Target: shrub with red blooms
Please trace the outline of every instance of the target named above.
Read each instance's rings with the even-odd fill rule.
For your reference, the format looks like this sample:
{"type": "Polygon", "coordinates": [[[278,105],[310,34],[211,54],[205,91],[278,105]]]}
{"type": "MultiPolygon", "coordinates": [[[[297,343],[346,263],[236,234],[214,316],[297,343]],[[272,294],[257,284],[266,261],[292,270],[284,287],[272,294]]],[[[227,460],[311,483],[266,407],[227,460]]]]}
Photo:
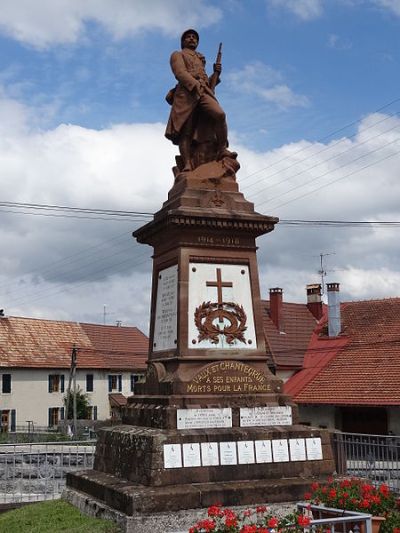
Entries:
{"type": "MultiPolygon", "coordinates": [[[[294,512],[282,517],[274,516],[266,506],[258,506],[255,510],[247,509],[239,513],[227,508],[222,508],[221,505],[214,505],[208,508],[208,519],[201,520],[189,529],[189,533],[278,533],[291,533],[302,532],[310,526],[310,517],[300,512],[294,512]]],[[[324,533],[325,530],[321,528],[316,528],[315,533],[324,533]]]]}
{"type": "Polygon", "coordinates": [[[400,516],[398,500],[385,483],[375,488],[370,482],[356,478],[338,480],[334,480],[331,477],[326,484],[311,483],[310,490],[304,495],[305,500],[317,505],[324,505],[327,507],[336,508],[366,513],[376,516],[382,516],[386,518],[380,528],[380,533],[400,533],[400,516]]]}

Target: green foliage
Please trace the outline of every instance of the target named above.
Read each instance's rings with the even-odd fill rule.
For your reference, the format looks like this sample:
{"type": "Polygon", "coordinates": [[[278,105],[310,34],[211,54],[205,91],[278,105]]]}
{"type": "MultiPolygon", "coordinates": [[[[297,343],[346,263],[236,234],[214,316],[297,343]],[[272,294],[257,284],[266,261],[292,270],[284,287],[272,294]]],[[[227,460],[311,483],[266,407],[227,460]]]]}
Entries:
{"type": "Polygon", "coordinates": [[[98,519],[90,518],[80,514],[78,510],[62,500],[53,500],[25,506],[15,510],[0,514],[0,532],[14,532],[45,533],[56,533],[60,532],[77,533],[116,533],[121,531],[113,522],[98,519]]]}
{"type": "MultiPolygon", "coordinates": [[[[76,393],[77,415],[77,419],[85,419],[89,418],[89,410],[90,404],[89,399],[87,394],[85,394],[78,386],[76,393]]],[[[71,392],[69,407],[67,411],[67,393],[64,397],[65,414],[65,418],[69,419],[73,419],[73,401],[74,395],[72,391],[71,392]]]]}

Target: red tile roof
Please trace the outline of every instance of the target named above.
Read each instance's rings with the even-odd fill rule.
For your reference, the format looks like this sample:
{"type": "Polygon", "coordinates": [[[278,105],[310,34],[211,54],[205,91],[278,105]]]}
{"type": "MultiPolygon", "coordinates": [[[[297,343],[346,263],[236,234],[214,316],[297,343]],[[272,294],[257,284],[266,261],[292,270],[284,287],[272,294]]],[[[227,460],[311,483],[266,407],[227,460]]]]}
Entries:
{"type": "Polygon", "coordinates": [[[302,368],[304,356],[312,333],[316,325],[316,320],[305,304],[289,303],[283,302],[282,307],[281,320],[282,324],[279,331],[270,318],[270,303],[267,299],[262,301],[263,317],[263,324],[266,340],[271,352],[273,361],[277,369],[292,369],[297,370],[302,368]]]}
{"type": "Polygon", "coordinates": [[[321,327],[316,331],[311,340],[304,362],[304,370],[295,375],[285,385],[285,391],[292,396],[295,402],[305,404],[356,405],[400,405],[400,297],[391,299],[350,302],[341,305],[342,327],[343,334],[335,339],[320,337],[321,327]]]}
{"type": "Polygon", "coordinates": [[[49,320],[15,317],[0,318],[0,367],[49,368],[69,368],[71,359],[71,351],[74,344],[78,347],[77,363],[79,368],[91,368],[144,370],[146,367],[148,339],[141,331],[134,327],[122,327],[49,320]]]}

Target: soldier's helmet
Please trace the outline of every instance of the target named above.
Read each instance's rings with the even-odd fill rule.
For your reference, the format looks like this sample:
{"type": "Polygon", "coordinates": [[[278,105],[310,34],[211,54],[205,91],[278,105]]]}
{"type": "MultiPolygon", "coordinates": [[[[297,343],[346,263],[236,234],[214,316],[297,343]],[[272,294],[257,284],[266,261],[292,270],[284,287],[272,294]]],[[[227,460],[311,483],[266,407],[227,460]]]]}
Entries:
{"type": "Polygon", "coordinates": [[[198,43],[199,41],[199,35],[197,31],[193,29],[188,29],[184,31],[181,37],[181,48],[183,48],[183,43],[186,35],[190,33],[192,33],[196,36],[198,43]]]}

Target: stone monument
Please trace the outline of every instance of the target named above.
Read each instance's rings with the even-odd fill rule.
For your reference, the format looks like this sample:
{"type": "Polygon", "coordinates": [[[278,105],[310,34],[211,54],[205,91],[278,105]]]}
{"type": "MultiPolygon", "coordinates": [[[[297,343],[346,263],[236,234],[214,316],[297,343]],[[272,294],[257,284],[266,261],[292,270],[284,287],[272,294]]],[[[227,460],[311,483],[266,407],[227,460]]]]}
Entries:
{"type": "Polygon", "coordinates": [[[189,29],[182,36],[182,50],[171,54],[171,66],[178,83],[166,96],[172,107],[166,135],[179,146],[174,182],[167,199],[151,221],[133,233],[137,240],[154,248],[149,354],[146,382],[138,385],[122,415],[122,425],[101,430],[96,450],[94,470],[68,476],[68,486],[128,515],[205,507],[216,502],[232,505],[301,499],[311,480],[333,473],[334,465],[328,432],[298,425],[297,408],[283,392],[283,384],[267,367],[268,352],[263,329],[256,250],[256,238],[273,230],[278,218],[258,214],[239,191],[236,176],[239,166],[236,153],[229,151],[225,114],[213,94],[221,73],[221,46],[211,77],[206,76],[204,57],[197,52],[198,33],[189,29]]]}

